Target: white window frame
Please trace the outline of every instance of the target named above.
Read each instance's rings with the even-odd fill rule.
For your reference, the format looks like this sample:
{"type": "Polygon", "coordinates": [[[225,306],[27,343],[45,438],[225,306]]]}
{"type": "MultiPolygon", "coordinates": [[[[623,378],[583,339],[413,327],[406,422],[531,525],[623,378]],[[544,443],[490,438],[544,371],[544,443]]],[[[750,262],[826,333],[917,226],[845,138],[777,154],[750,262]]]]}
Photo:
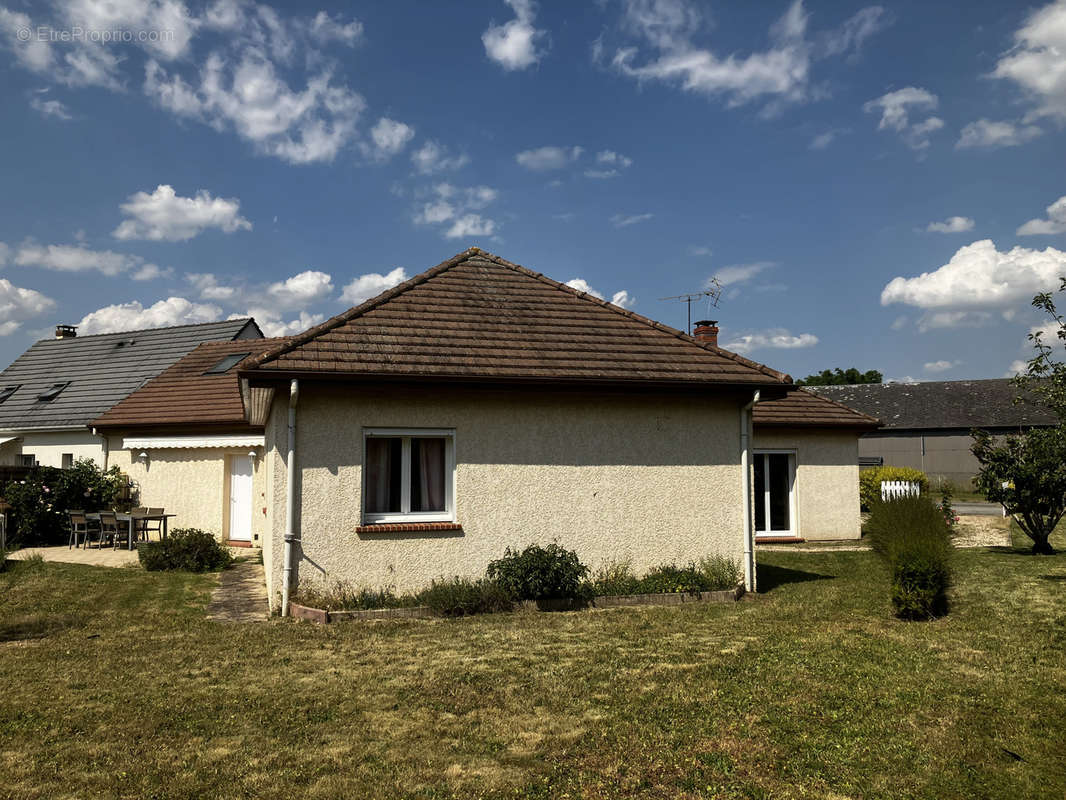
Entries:
{"type": "Polygon", "coordinates": [[[365,524],[416,522],[455,522],[455,429],[415,428],[364,428],[361,459],[361,472],[362,476],[361,499],[362,520],[365,524]],[[401,452],[401,509],[411,509],[411,439],[421,437],[445,438],[445,511],[417,512],[406,511],[387,513],[371,513],[366,510],[367,482],[366,455],[368,438],[400,438],[403,442],[401,452]]]}
{"type": "MultiPolygon", "coordinates": [[[[797,451],[793,449],[754,449],[752,455],[756,458],[777,454],[788,455],[789,483],[789,518],[790,526],[788,530],[771,530],[770,521],[770,491],[768,479],[768,463],[764,461],[763,475],[764,479],[764,487],[755,486],[754,491],[763,491],[764,499],[764,531],[755,530],[756,539],[763,538],[786,537],[798,537],[799,525],[797,503],[797,482],[798,478],[797,461],[797,451]]],[[[755,525],[759,524],[756,519],[755,525]]]]}

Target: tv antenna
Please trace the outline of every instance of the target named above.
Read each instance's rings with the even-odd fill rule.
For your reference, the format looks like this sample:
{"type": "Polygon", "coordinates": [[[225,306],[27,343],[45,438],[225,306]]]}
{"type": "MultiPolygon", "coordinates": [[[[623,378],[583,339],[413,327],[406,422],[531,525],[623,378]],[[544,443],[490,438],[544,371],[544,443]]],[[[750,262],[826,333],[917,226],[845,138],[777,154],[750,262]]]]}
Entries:
{"type": "Polygon", "coordinates": [[[708,315],[712,306],[717,309],[722,291],[721,284],[715,276],[707,280],[706,289],[702,291],[661,298],[662,301],[673,300],[679,300],[687,304],[687,333],[691,334],[692,326],[691,311],[692,303],[707,298],[708,315]]]}

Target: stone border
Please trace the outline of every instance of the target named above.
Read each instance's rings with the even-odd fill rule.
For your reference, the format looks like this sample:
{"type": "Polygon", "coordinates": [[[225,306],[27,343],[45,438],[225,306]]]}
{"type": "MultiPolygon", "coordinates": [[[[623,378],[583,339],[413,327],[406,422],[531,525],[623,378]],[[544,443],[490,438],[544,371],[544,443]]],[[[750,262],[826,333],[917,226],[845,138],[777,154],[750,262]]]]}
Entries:
{"type": "MultiPolygon", "coordinates": [[[[597,596],[590,602],[570,598],[523,601],[515,605],[521,610],[547,612],[582,610],[590,607],[599,608],[645,606],[661,606],[716,602],[737,602],[746,594],[743,585],[738,585],[734,590],[643,594],[608,596],[597,596]]],[[[291,617],[321,624],[343,621],[403,618],[429,618],[435,616],[427,606],[343,611],[329,611],[291,603],[289,608],[291,617]]]]}

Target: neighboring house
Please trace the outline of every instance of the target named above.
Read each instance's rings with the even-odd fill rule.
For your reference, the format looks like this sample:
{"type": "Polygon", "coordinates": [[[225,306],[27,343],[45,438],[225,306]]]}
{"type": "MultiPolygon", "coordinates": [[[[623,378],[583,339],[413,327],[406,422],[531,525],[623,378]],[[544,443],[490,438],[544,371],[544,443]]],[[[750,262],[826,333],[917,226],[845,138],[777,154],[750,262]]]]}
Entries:
{"type": "Polygon", "coordinates": [[[242,362],[282,344],[285,339],[247,339],[204,343],[91,423],[108,440],[112,464],[119,465],[136,486],[140,505],[161,507],[176,515],[174,525],[212,531],[234,546],[257,546],[265,531],[266,489],[262,461],[264,441],[263,428],[247,423],[237,369],[242,362]]]}
{"type": "Polygon", "coordinates": [[[414,590],[441,576],[478,575],[507,548],[556,540],[593,566],[628,557],[637,571],[717,553],[744,563],[748,589],[755,588],[753,494],[761,489],[763,518],[780,519],[778,484],[789,483],[790,533],[858,536],[858,494],[855,439],[875,421],[795,389],[789,376],[542,276],[474,247],[367,302],[245,361],[238,367],[250,426],[264,428],[265,532],[261,539],[272,601],[303,579],[347,580],[359,585],[414,590]],[[752,403],[758,398],[756,448],[752,450],[752,403]]]}
{"type": "Polygon", "coordinates": [[[1020,391],[1009,379],[997,379],[809,387],[812,391],[880,419],[883,427],[865,434],[859,441],[859,457],[865,466],[886,465],[912,467],[968,489],[980,466],[970,451],[973,442],[970,432],[977,427],[995,435],[1016,433],[1032,427],[1052,426],[1058,423],[1055,415],[1029,398],[1019,404],[1014,402],[1020,391]]]}
{"type": "Polygon", "coordinates": [[[92,458],[103,468],[109,464],[106,438],[91,429],[90,422],[205,341],[262,338],[262,334],[254,320],[246,318],[222,322],[77,337],[73,326],[57,326],[55,339],[39,341],[0,374],[0,464],[37,464],[56,467],[70,466],[76,458],[92,458]]]}

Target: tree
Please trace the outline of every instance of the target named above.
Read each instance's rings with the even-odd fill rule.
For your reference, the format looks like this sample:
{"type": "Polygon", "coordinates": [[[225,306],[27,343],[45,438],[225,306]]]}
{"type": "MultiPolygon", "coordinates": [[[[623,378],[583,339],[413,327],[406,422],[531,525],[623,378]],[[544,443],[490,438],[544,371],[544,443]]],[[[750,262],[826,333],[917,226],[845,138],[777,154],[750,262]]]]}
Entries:
{"type": "Polygon", "coordinates": [[[883,375],[880,371],[872,370],[861,372],[856,368],[852,367],[845,370],[838,368],[831,370],[827,369],[815,374],[810,375],[801,380],[797,381],[797,385],[815,386],[865,384],[878,383],[883,382],[883,375]]]}
{"type": "MultiPolygon", "coordinates": [[[[990,501],[1001,503],[1032,541],[1034,554],[1054,554],[1048,538],[1066,512],[1066,364],[1055,359],[1055,349],[1044,340],[1044,330],[1038,330],[1028,335],[1036,354],[1027,362],[1026,371],[1013,379],[1020,392],[1014,403],[1029,402],[1034,397],[1056,414],[1058,425],[1050,428],[1031,428],[1023,433],[1009,436],[997,442],[986,431],[974,431],[972,451],[981,466],[975,482],[990,501]]],[[[1035,295],[1031,305],[1047,313],[1060,342],[1066,342],[1066,320],[1057,312],[1051,292],[1035,295]]],[[[1066,292],[1066,278],[1061,278],[1060,291],[1066,292]]]]}

